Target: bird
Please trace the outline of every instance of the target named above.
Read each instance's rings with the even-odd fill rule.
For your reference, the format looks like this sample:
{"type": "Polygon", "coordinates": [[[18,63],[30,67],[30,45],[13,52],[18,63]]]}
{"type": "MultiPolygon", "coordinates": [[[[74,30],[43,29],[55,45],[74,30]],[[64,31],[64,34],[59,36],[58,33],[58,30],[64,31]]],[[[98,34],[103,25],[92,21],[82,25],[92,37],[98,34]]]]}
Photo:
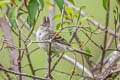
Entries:
{"type": "Polygon", "coordinates": [[[51,53],[56,54],[63,53],[67,52],[65,51],[75,52],[86,55],[87,56],[91,56],[89,57],[93,56],[91,55],[86,52],[82,50],[77,49],[72,47],[70,43],[66,42],[68,41],[66,40],[58,34],[56,34],[56,32],[52,30],[51,26],[50,25],[50,20],[48,16],[44,16],[43,19],[43,20],[38,29],[37,28],[36,36],[36,40],[38,43],[39,47],[43,49],[44,51],[48,52],[49,50],[49,43],[47,42],[41,42],[39,41],[44,41],[51,40],[51,51],[50,49],[51,53]]]}

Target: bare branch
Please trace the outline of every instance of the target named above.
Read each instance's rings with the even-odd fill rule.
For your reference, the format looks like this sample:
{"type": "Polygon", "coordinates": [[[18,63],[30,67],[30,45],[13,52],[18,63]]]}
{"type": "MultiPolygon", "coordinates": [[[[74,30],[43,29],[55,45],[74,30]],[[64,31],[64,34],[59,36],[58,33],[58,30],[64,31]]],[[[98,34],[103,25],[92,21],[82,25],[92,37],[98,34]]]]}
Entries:
{"type": "Polygon", "coordinates": [[[24,76],[29,77],[35,79],[43,80],[47,80],[48,79],[37,77],[39,76],[30,75],[25,73],[21,73],[14,71],[6,69],[0,66],[0,70],[4,71],[8,73],[12,73],[12,74],[24,76]]]}
{"type": "Polygon", "coordinates": [[[60,54],[58,58],[51,68],[51,73],[55,68],[57,64],[58,64],[62,57],[63,57],[64,53],[63,53],[61,54],[60,54]]]}
{"type": "MultiPolygon", "coordinates": [[[[33,67],[29,53],[27,46],[27,44],[28,43],[24,42],[26,54],[29,65],[30,69],[31,69],[32,75],[36,76],[35,75],[35,71],[33,67]]],[[[35,79],[34,78],[34,80],[35,80],[35,79]]]]}
{"type": "MultiPolygon", "coordinates": [[[[21,22],[21,23],[25,25],[25,28],[28,28],[26,29],[31,30],[31,28],[21,16],[19,19],[21,22]]],[[[36,32],[34,31],[32,33],[35,37],[36,32]]]]}
{"type": "Polygon", "coordinates": [[[8,42],[8,43],[7,43],[6,42],[7,46],[10,47],[10,49],[9,47],[8,50],[10,55],[10,59],[11,67],[16,71],[18,71],[17,65],[18,65],[17,61],[18,57],[16,50],[13,48],[12,47],[15,47],[11,45],[10,45],[11,44],[13,44],[14,45],[11,33],[10,30],[10,26],[8,21],[3,17],[1,17],[0,20],[0,25],[2,29],[4,36],[4,37],[6,41],[7,42],[8,42]],[[9,44],[8,44],[9,43],[10,43],[10,44],[9,44]]]}
{"type": "MultiPolygon", "coordinates": [[[[88,17],[87,20],[91,23],[97,27],[101,30],[105,30],[105,26],[102,25],[98,22],[92,18],[88,17]]],[[[78,10],[80,9],[76,7],[72,4],[66,0],[65,0],[65,4],[68,5],[72,6],[73,9],[78,10]]],[[[111,35],[115,36],[115,33],[115,32],[110,29],[107,29],[108,33],[111,35]]],[[[85,12],[81,10],[81,14],[80,12],[81,16],[87,16],[85,12]]],[[[119,37],[120,37],[120,34],[118,33],[116,33],[116,36],[119,37]]]]}
{"type": "Polygon", "coordinates": [[[52,56],[51,49],[51,43],[49,43],[49,51],[47,53],[47,62],[48,66],[47,67],[47,72],[45,73],[47,73],[45,77],[51,80],[53,80],[53,77],[51,75],[51,54],[52,56]]]}
{"type": "Polygon", "coordinates": [[[107,29],[108,31],[109,20],[109,16],[110,12],[109,14],[110,8],[110,0],[107,0],[107,6],[106,17],[105,30],[106,30],[104,36],[103,46],[102,51],[102,55],[100,65],[101,63],[100,68],[100,72],[102,70],[104,58],[106,53],[106,49],[107,41],[108,32],[107,29]]]}
{"type": "MultiPolygon", "coordinates": [[[[84,71],[88,76],[93,78],[92,73],[85,67],[78,62],[76,62],[76,67],[82,70],[83,70],[84,67],[84,71]]],[[[73,64],[75,64],[75,60],[64,54],[63,57],[63,58],[73,64]]]]}
{"type": "MultiPolygon", "coordinates": [[[[108,49],[111,45],[114,39],[114,36],[111,36],[106,46],[106,49],[108,49]]],[[[116,31],[117,33],[120,27],[120,23],[119,22],[116,26],[116,31]]]]}
{"type": "Polygon", "coordinates": [[[117,51],[115,51],[111,53],[111,55],[108,60],[107,63],[105,65],[102,71],[102,73],[101,72],[102,75],[104,80],[106,77],[112,73],[116,72],[116,71],[119,71],[119,69],[116,67],[120,65],[116,63],[120,61],[118,59],[120,58],[120,55],[119,54],[120,54],[120,52],[117,51]],[[115,68],[115,70],[112,70],[113,66],[115,65],[116,68],[115,68]],[[118,60],[118,61],[117,60],[118,60]],[[117,62],[116,62],[117,61],[117,62]]]}

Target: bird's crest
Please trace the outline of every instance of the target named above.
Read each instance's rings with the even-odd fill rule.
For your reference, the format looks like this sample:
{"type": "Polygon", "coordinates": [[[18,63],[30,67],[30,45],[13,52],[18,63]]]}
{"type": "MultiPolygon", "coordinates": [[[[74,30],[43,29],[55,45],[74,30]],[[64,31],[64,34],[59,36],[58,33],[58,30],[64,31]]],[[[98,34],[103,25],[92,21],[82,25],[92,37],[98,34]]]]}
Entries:
{"type": "Polygon", "coordinates": [[[48,16],[44,16],[43,19],[43,23],[41,24],[48,26],[50,26],[50,20],[48,16]]]}

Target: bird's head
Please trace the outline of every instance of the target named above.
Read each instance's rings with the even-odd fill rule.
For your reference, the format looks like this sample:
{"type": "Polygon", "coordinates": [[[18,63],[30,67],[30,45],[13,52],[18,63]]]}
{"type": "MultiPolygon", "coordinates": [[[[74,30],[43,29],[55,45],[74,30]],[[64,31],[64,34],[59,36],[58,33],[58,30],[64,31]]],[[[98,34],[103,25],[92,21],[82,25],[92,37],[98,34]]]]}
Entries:
{"type": "Polygon", "coordinates": [[[40,23],[39,31],[46,31],[50,30],[50,20],[48,16],[44,16],[41,24],[40,23]]]}

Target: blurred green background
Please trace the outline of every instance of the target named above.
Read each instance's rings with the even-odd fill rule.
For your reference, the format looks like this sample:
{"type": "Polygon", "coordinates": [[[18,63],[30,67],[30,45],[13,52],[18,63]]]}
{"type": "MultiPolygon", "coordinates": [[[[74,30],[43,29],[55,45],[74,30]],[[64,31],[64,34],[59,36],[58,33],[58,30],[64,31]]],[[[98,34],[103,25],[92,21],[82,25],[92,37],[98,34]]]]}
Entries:
{"type": "MultiPolygon", "coordinates": [[[[102,0],[74,0],[76,7],[80,8],[82,6],[86,6],[86,9],[84,9],[84,13],[85,11],[89,16],[93,16],[93,18],[101,24],[104,25],[105,23],[105,11],[102,5],[102,0]]],[[[41,49],[38,50],[33,53],[32,53],[30,57],[31,57],[32,63],[34,67],[34,69],[43,68],[45,67],[45,52],[41,49]]],[[[73,70],[74,65],[62,59],[59,63],[56,68],[56,70],[59,70],[64,72],[71,73],[72,68],[73,70]]],[[[0,64],[2,64],[7,67],[8,65],[9,67],[9,55],[6,48],[0,51],[0,64]]],[[[99,49],[95,46],[89,41],[89,43],[87,45],[91,51],[91,54],[95,57],[91,58],[94,61],[96,61],[101,53],[101,50],[99,49]]],[[[113,6],[114,8],[116,4],[117,4],[115,0],[109,0],[111,1],[110,8],[111,6],[110,15],[110,19],[109,24],[110,28],[114,30],[114,26],[113,17],[114,19],[113,12],[113,6]]],[[[40,12],[40,17],[38,21],[37,22],[35,29],[35,31],[38,27],[43,16],[45,16],[49,14],[48,11],[48,7],[50,6],[46,5],[45,6],[45,7],[41,13],[40,12]]],[[[67,75],[55,72],[53,72],[52,75],[56,80],[68,80],[69,76],[67,76],[67,75]]],[[[104,35],[102,31],[101,32],[101,33],[97,35],[93,35],[92,39],[100,45],[102,45],[103,39],[104,35]]],[[[80,37],[82,41],[86,41],[87,39],[87,37],[81,32],[80,31],[78,35],[80,36],[80,37]]],[[[32,74],[31,73],[29,66],[25,66],[23,71],[26,73],[32,74]]],[[[37,71],[36,75],[39,76],[43,76],[44,78],[44,71],[46,70],[39,70],[41,71],[37,71]]],[[[33,44],[29,47],[30,52],[32,49],[33,51],[33,49],[38,47],[39,46],[35,43],[33,44]]],[[[22,64],[23,66],[29,62],[27,60],[25,55],[23,61],[22,59],[22,64]]],[[[12,33],[14,40],[15,44],[17,45],[18,41],[17,37],[13,34],[12,33]]],[[[68,40],[68,38],[70,38],[68,34],[63,33],[63,34],[60,35],[62,36],[68,40]]],[[[77,58],[77,59],[82,65],[82,60],[80,55],[78,55],[77,58]]],[[[60,23],[60,19],[56,19],[52,21],[54,21],[54,27],[59,21],[60,23]]],[[[80,76],[75,76],[71,79],[74,80],[79,80],[80,76]]],[[[22,29],[25,31],[22,31],[26,34],[30,33],[29,32],[26,28],[22,29]]],[[[4,80],[3,79],[1,76],[2,75],[4,76],[2,71],[0,71],[0,76],[0,80],[4,80]]],[[[60,12],[58,8],[58,6],[55,11],[56,14],[59,14],[60,12]]],[[[81,73],[83,72],[78,69],[76,69],[76,73],[81,73]]],[[[35,40],[35,37],[33,36],[30,37],[31,40],[35,40]]],[[[2,37],[2,32],[0,28],[0,37],[2,37]]],[[[67,54],[71,57],[73,57],[73,55],[68,53],[67,54]]],[[[56,59],[56,57],[54,57],[52,62],[54,62],[56,59]]],[[[95,26],[91,24],[91,27],[96,28],[95,26]]],[[[24,19],[26,16],[27,15],[23,15],[24,19]]],[[[28,80],[32,80],[29,78],[25,79],[28,80]]],[[[0,47],[2,45],[1,41],[0,43],[0,47]]],[[[85,62],[85,66],[87,66],[88,68],[88,66],[85,62]]],[[[114,44],[111,46],[114,47],[114,44]]]]}

